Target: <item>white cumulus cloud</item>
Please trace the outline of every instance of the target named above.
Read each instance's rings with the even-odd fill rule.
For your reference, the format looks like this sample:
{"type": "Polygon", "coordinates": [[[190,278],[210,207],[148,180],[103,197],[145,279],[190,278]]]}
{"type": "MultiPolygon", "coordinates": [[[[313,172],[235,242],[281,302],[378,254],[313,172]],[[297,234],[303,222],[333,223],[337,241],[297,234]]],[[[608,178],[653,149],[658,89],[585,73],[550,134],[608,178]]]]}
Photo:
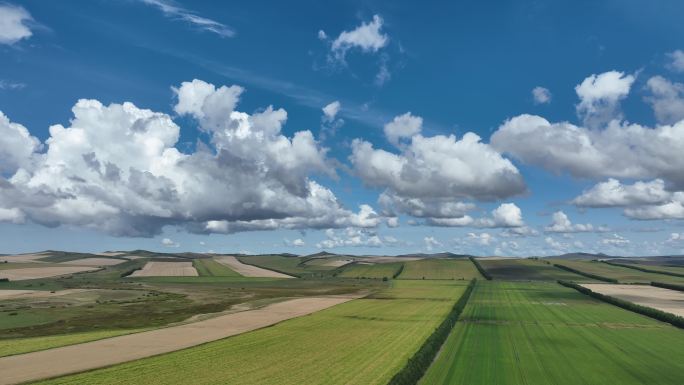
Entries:
{"type": "Polygon", "coordinates": [[[335,176],[335,169],[328,164],[327,151],[318,144],[310,131],[297,131],[289,138],[280,131],[288,115],[283,109],[264,108],[252,114],[236,111],[237,98],[242,91],[240,87],[219,87],[197,80],[178,86],[176,112],[197,119],[200,128],[209,135],[210,143],[198,143],[196,152],[182,153],[176,147],[181,130],[169,115],[140,108],[130,103],[104,105],[97,100],[79,100],[72,110],[73,116],[68,126],[51,125],[45,153],[39,151],[40,143],[22,126],[0,118],[0,151],[6,179],[0,179],[0,209],[13,210],[12,218],[23,218],[46,226],[71,225],[92,228],[119,236],[152,236],[160,233],[164,226],[182,226],[193,232],[228,232],[285,228],[376,227],[384,220],[370,206],[362,205],[357,213],[344,209],[332,192],[309,178],[313,174],[320,173],[335,176]]]}
{"type": "Polygon", "coordinates": [[[423,120],[422,117],[412,115],[410,111],[404,114],[397,116],[390,122],[384,125],[384,133],[389,142],[396,146],[400,144],[400,139],[410,138],[420,133],[422,129],[423,120]]]}
{"type": "Polygon", "coordinates": [[[607,229],[603,227],[596,228],[591,224],[573,224],[568,217],[563,211],[556,211],[552,216],[552,224],[548,226],[543,229],[547,232],[556,233],[568,233],[583,232],[606,231],[607,229]]]}
{"type": "Polygon", "coordinates": [[[622,115],[619,108],[619,102],[627,96],[635,79],[634,75],[627,75],[623,72],[615,71],[609,71],[598,75],[594,74],[584,79],[583,82],[574,88],[581,102],[577,105],[577,112],[583,120],[586,125],[593,128],[598,127],[614,119],[620,119],[622,115]]]}
{"type": "MultiPolygon", "coordinates": [[[[388,35],[382,32],[383,20],[379,15],[374,15],[372,21],[364,23],[352,30],[341,32],[337,38],[332,41],[331,49],[335,59],[344,62],[347,52],[351,49],[359,49],[364,52],[376,52],[387,45],[389,41],[388,35]]],[[[319,31],[319,39],[321,35],[319,31]]]]}
{"type": "Polygon", "coordinates": [[[539,86],[533,88],[532,93],[532,95],[535,103],[538,104],[547,104],[551,102],[552,97],[551,93],[547,88],[539,86]]]}
{"type": "Polygon", "coordinates": [[[32,32],[28,24],[33,20],[29,12],[21,6],[18,6],[7,3],[0,3],[0,44],[11,45],[16,43],[21,40],[32,36],[32,32]]]}
{"type": "Polygon", "coordinates": [[[651,95],[646,97],[646,101],[651,104],[655,115],[658,121],[663,124],[672,124],[684,119],[684,84],[678,83],[674,83],[660,76],[654,76],[647,81],[646,87],[650,91],[651,95]]]}

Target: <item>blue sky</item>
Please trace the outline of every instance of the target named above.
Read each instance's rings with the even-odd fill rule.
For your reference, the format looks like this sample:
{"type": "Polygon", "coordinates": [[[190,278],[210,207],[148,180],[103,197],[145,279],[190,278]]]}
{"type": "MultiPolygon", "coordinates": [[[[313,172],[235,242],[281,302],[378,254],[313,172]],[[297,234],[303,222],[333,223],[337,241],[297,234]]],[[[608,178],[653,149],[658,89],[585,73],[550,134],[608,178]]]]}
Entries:
{"type": "Polygon", "coordinates": [[[249,2],[238,6],[208,1],[124,0],[120,1],[13,1],[0,4],[0,110],[3,114],[0,145],[0,241],[4,252],[62,249],[92,251],[128,249],[313,253],[322,250],[354,254],[452,251],[485,255],[542,255],[581,251],[628,255],[684,253],[684,113],[684,27],[678,18],[684,5],[675,1],[514,1],[411,4],[407,2],[249,2]],[[48,129],[61,124],[65,131],[48,129]]]}

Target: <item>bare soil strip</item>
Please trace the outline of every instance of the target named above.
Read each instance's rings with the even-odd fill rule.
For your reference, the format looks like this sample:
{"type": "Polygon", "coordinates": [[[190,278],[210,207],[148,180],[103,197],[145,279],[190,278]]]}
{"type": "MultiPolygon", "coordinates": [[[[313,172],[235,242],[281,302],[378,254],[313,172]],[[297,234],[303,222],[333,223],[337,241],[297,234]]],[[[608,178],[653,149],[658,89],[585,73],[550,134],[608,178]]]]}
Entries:
{"type": "Polygon", "coordinates": [[[236,258],[232,256],[215,257],[216,261],[229,267],[239,274],[245,277],[256,277],[279,278],[295,278],[295,277],[285,274],[262,268],[255,266],[245,264],[241,262],[236,258]]]}
{"type": "Polygon", "coordinates": [[[74,260],[70,261],[62,262],[62,264],[70,265],[99,267],[100,266],[109,266],[116,265],[127,261],[122,259],[106,258],[85,258],[83,259],[74,260]]]}
{"type": "Polygon", "coordinates": [[[6,261],[9,263],[43,263],[45,262],[37,260],[40,258],[44,258],[48,256],[47,254],[20,254],[18,255],[0,256],[0,262],[6,261]]]}
{"type": "Polygon", "coordinates": [[[95,255],[106,256],[104,257],[119,256],[123,255],[126,253],[120,252],[102,252],[100,253],[94,253],[95,255]]]}
{"type": "Polygon", "coordinates": [[[310,314],[360,297],[352,296],[303,297],[269,305],[263,308],[235,313],[193,323],[122,336],[30,353],[0,358],[0,385],[14,384],[70,374],[125,362],[183,349],[265,327],[293,318],[310,314]]]}
{"type": "Polygon", "coordinates": [[[68,289],[54,292],[39,290],[0,290],[0,300],[6,299],[37,298],[42,298],[60,296],[75,293],[84,292],[89,290],[87,289],[68,289]]]}
{"type": "Polygon", "coordinates": [[[142,269],[134,272],[130,277],[146,277],[169,276],[198,276],[196,269],[192,266],[192,262],[148,262],[142,269]]]}
{"type": "Polygon", "coordinates": [[[7,278],[12,281],[35,279],[57,276],[66,275],[81,272],[98,270],[98,267],[78,266],[66,266],[62,267],[56,266],[58,267],[44,267],[22,268],[16,269],[0,270],[0,278],[7,278]]]}
{"type": "Polygon", "coordinates": [[[643,285],[596,284],[583,284],[583,286],[595,292],[625,300],[640,305],[649,307],[680,316],[684,317],[684,292],[643,285]]]}

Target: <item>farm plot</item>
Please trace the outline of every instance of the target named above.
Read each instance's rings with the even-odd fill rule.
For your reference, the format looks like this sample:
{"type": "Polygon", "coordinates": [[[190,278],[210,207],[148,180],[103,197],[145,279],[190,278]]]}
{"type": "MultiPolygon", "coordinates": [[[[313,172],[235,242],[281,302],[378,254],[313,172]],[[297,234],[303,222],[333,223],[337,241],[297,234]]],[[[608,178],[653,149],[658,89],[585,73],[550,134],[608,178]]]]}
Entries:
{"type": "Polygon", "coordinates": [[[581,285],[595,292],[625,300],[636,304],[653,308],[680,316],[684,318],[684,292],[649,286],[641,285],[592,284],[583,284],[581,285]]]}
{"type": "Polygon", "coordinates": [[[227,256],[223,257],[217,257],[216,261],[229,267],[240,275],[247,277],[256,277],[279,278],[295,278],[292,276],[275,271],[274,271],[243,263],[233,256],[227,256]]]}
{"type": "Polygon", "coordinates": [[[391,279],[399,272],[403,265],[403,263],[385,263],[377,264],[355,263],[347,266],[343,268],[342,272],[338,274],[339,277],[350,278],[360,278],[379,279],[386,278],[391,279]]]}
{"type": "Polygon", "coordinates": [[[197,259],[193,260],[193,265],[201,276],[226,277],[239,277],[240,275],[233,270],[229,268],[226,264],[222,264],[213,259],[206,259],[197,259]]]}
{"type": "Polygon", "coordinates": [[[483,278],[481,276],[471,261],[467,259],[423,259],[421,260],[410,261],[404,263],[404,268],[397,279],[436,279],[459,280],[470,280],[473,278],[483,278]]]}
{"type": "Polygon", "coordinates": [[[630,268],[612,265],[600,262],[563,260],[556,263],[584,272],[597,275],[604,277],[615,279],[622,283],[648,283],[653,281],[669,283],[684,284],[684,277],[679,277],[661,274],[644,272],[630,268]]]}
{"type": "Polygon", "coordinates": [[[86,258],[82,259],[74,260],[63,262],[61,263],[65,265],[90,266],[92,267],[113,266],[126,262],[128,261],[124,259],[106,258],[86,258]]]}
{"type": "Polygon", "coordinates": [[[36,262],[42,262],[38,260],[46,257],[50,254],[39,253],[34,254],[26,254],[10,255],[6,255],[0,256],[0,263],[15,263],[36,262]]]}
{"type": "Polygon", "coordinates": [[[81,272],[94,271],[99,269],[97,267],[79,266],[50,266],[46,267],[40,264],[35,264],[35,266],[25,267],[10,269],[0,269],[0,279],[6,278],[12,281],[27,280],[44,278],[67,275],[81,272]]]}
{"type": "Polygon", "coordinates": [[[478,282],[466,308],[439,355],[420,384],[461,384],[465,385],[496,384],[574,385],[579,384],[647,384],[672,385],[684,383],[684,333],[669,325],[598,301],[570,289],[549,283],[478,282]]]}
{"type": "Polygon", "coordinates": [[[555,281],[560,280],[583,281],[594,281],[588,278],[563,270],[551,265],[538,260],[528,259],[509,258],[507,259],[477,259],[480,264],[494,279],[520,281],[524,280],[539,281],[555,281]]]}
{"type": "Polygon", "coordinates": [[[4,374],[0,378],[0,384],[9,384],[83,371],[178,350],[268,326],[284,320],[309,314],[316,311],[348,301],[355,297],[338,296],[336,297],[314,297],[293,299],[283,302],[269,305],[263,308],[225,315],[197,322],[102,340],[93,342],[26,354],[0,358],[0,371],[4,374]]]}
{"type": "Polygon", "coordinates": [[[198,276],[197,270],[193,267],[192,262],[147,262],[143,268],[132,273],[130,276],[133,277],[181,276],[198,276]]]}
{"type": "Polygon", "coordinates": [[[152,385],[174,383],[213,384],[276,384],[281,385],[298,384],[360,384],[364,385],[385,384],[416,350],[445,316],[466,287],[465,283],[446,281],[435,282],[423,281],[394,281],[394,287],[387,289],[388,298],[355,300],[311,315],[284,322],[278,325],[185,350],[44,382],[50,384],[100,384],[143,383],[152,385]],[[409,294],[417,288],[421,292],[408,297],[421,296],[421,299],[407,298],[397,294],[409,294]]]}
{"type": "Polygon", "coordinates": [[[252,265],[279,272],[295,276],[309,275],[313,272],[309,270],[301,263],[305,260],[300,257],[288,257],[277,255],[267,255],[263,256],[241,256],[237,258],[242,263],[252,265]]]}

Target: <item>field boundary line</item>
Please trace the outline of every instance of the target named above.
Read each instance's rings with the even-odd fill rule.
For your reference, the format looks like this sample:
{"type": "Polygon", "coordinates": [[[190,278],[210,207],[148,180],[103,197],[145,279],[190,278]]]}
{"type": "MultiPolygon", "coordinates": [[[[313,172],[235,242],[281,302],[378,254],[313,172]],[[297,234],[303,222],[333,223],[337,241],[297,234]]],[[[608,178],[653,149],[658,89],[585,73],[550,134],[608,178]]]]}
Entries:
{"type": "Polygon", "coordinates": [[[558,264],[552,264],[556,267],[585,277],[594,279],[605,282],[612,283],[619,283],[617,279],[610,278],[598,275],[591,273],[584,272],[564,265],[558,264]]]}
{"type": "Polygon", "coordinates": [[[671,283],[656,282],[652,281],[651,283],[650,281],[650,285],[656,287],[684,292],[684,285],[671,284],[671,283]]]}
{"type": "Polygon", "coordinates": [[[295,278],[303,278],[303,275],[298,273],[288,272],[287,272],[280,270],[274,268],[261,266],[254,263],[246,262],[248,261],[243,260],[241,256],[234,256],[238,261],[246,265],[249,265],[255,267],[273,271],[282,274],[288,275],[295,278]]]}
{"type": "Polygon", "coordinates": [[[574,289],[581,293],[602,301],[633,312],[667,323],[679,328],[684,329],[684,317],[682,317],[653,308],[641,305],[611,296],[598,293],[575,283],[559,280],[558,283],[563,286],[574,289]]]}
{"type": "Polygon", "coordinates": [[[631,269],[643,272],[650,273],[665,275],[679,277],[684,277],[684,274],[659,270],[655,270],[644,268],[637,266],[631,266],[627,264],[618,263],[607,261],[601,261],[604,263],[613,266],[622,267],[631,269]]]}
{"type": "Polygon", "coordinates": [[[412,357],[408,359],[406,365],[395,374],[387,385],[415,385],[425,374],[456,324],[471,295],[478,279],[472,279],[466,289],[446,317],[429,337],[425,341],[412,357]]]}
{"type": "Polygon", "coordinates": [[[491,275],[486,271],[474,257],[470,256],[469,259],[475,266],[479,273],[487,280],[491,280],[493,279],[491,275]]]}

